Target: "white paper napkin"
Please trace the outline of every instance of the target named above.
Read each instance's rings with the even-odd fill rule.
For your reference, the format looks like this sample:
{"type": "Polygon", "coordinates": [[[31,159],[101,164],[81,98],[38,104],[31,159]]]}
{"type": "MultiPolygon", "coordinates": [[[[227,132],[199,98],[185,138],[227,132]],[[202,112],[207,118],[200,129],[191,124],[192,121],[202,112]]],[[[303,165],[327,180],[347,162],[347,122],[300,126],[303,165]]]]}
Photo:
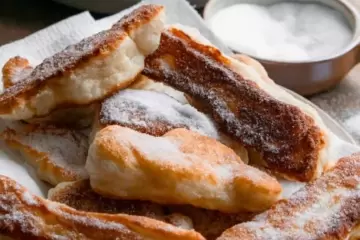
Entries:
{"type": "MultiPolygon", "coordinates": [[[[54,54],[70,44],[80,41],[89,32],[88,29],[96,22],[88,12],[83,12],[48,27],[20,40],[4,45],[0,47],[0,67],[11,57],[18,55],[28,58],[32,64],[36,65],[45,58],[54,54]]],[[[5,175],[17,180],[18,182],[26,187],[35,194],[45,197],[49,186],[37,178],[32,168],[25,163],[20,155],[9,150],[1,142],[0,147],[2,151],[0,151],[0,174],[5,175]]],[[[2,129],[4,124],[0,121],[0,129],[2,129]]],[[[2,90],[2,83],[0,80],[0,90],[2,90]]],[[[3,76],[0,70],[0,78],[3,76]]]]}
{"type": "MultiPolygon", "coordinates": [[[[28,58],[33,64],[37,64],[45,58],[59,51],[68,45],[79,41],[84,38],[104,29],[108,28],[125,14],[141,4],[148,3],[155,3],[165,5],[167,13],[167,20],[169,24],[178,23],[196,28],[211,42],[226,54],[231,52],[205,25],[201,18],[186,0],[146,0],[141,3],[112,16],[96,21],[91,16],[87,11],[62,21],[23,39],[0,47],[0,67],[4,64],[8,58],[18,55],[28,58]]],[[[0,152],[0,173],[13,178],[26,187],[32,192],[41,196],[46,196],[49,186],[39,181],[31,169],[23,161],[20,157],[9,152],[4,146],[0,145],[1,149],[5,149],[4,153],[0,152]]],[[[349,144],[334,137],[332,142],[333,146],[331,156],[335,158],[341,157],[360,150],[357,146],[349,144]]],[[[290,184],[286,189],[286,196],[293,191],[302,186],[302,184],[290,184]]]]}
{"type": "MultiPolygon", "coordinates": [[[[82,29],[95,24],[95,21],[89,12],[84,12],[68,18],[50,26],[24,38],[20,40],[4,45],[0,47],[0,66],[2,67],[6,61],[10,58],[18,55],[27,58],[32,64],[36,65],[44,59],[63,49],[63,48],[80,40],[86,35],[82,29]]],[[[0,91],[2,91],[2,81],[0,87],[0,91]]],[[[0,78],[2,78],[2,74],[0,70],[0,78]]]]}

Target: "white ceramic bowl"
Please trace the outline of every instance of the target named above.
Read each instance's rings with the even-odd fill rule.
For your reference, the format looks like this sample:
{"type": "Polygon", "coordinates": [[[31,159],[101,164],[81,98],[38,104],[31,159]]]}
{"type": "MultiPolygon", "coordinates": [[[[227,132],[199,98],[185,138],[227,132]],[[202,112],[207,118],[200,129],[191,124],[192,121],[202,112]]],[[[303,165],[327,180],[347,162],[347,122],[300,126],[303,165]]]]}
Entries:
{"type": "MultiPolygon", "coordinates": [[[[348,44],[348,46],[338,52],[336,55],[341,55],[346,52],[355,47],[359,43],[360,31],[360,3],[356,4],[353,3],[360,2],[360,0],[292,0],[293,2],[306,3],[317,3],[325,5],[330,7],[340,12],[345,17],[352,29],[354,34],[353,40],[348,44]]],[[[204,9],[203,15],[205,22],[206,22],[219,11],[223,9],[231,6],[237,4],[243,4],[245,3],[250,4],[269,5],[281,2],[286,2],[289,0],[209,0],[204,9]]],[[[261,59],[264,60],[273,60],[271,59],[261,59]]],[[[318,60],[325,60],[323,59],[315,59],[318,60]]],[[[329,57],[335,57],[334,55],[329,57]]]]}
{"type": "MultiPolygon", "coordinates": [[[[252,56],[264,65],[270,76],[275,82],[302,95],[312,95],[330,89],[342,80],[346,75],[356,64],[360,62],[360,0],[292,0],[298,2],[308,2],[321,3],[341,12],[348,21],[353,30],[353,37],[350,43],[342,49],[331,56],[322,57],[314,59],[301,61],[282,61],[266,58],[259,56],[252,56]]],[[[279,2],[286,2],[286,0],[210,0],[205,7],[204,12],[204,18],[206,22],[220,10],[233,5],[246,3],[267,5],[279,2]]]]}

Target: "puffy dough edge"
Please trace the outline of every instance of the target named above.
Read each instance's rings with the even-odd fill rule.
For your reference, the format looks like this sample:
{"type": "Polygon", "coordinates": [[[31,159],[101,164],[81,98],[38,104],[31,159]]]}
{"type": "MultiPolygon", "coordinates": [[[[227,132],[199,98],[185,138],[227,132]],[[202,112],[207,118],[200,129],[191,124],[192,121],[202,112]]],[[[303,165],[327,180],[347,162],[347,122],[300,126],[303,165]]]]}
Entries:
{"type": "Polygon", "coordinates": [[[164,7],[156,5],[144,5],[121,20],[109,30],[101,32],[73,46],[70,46],[37,66],[31,74],[20,83],[6,90],[0,97],[0,117],[17,120],[22,120],[34,117],[41,117],[58,108],[71,107],[78,105],[86,105],[105,98],[118,90],[126,87],[133,82],[144,66],[144,52],[149,52],[157,46],[164,23],[164,7]],[[147,33],[152,41],[150,47],[144,50],[141,42],[147,33]],[[138,48],[137,41],[142,48],[138,48]]]}

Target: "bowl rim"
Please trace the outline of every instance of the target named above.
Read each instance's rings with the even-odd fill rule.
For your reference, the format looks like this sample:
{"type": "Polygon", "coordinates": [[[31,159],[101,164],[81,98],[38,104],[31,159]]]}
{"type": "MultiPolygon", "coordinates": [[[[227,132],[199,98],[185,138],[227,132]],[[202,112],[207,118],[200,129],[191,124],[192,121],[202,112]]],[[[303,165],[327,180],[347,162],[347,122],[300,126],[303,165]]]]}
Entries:
{"type": "MultiPolygon", "coordinates": [[[[331,0],[337,2],[347,9],[352,16],[354,20],[353,33],[353,37],[349,44],[348,44],[343,48],[336,53],[332,54],[328,56],[322,56],[307,60],[293,60],[277,59],[265,58],[253,55],[243,52],[243,53],[256,59],[260,61],[281,64],[300,64],[315,63],[319,63],[326,62],[333,59],[339,58],[351,51],[358,51],[360,56],[360,7],[359,9],[353,4],[346,0],[331,0]]],[[[225,1],[223,0],[209,0],[205,6],[203,10],[203,17],[206,25],[208,25],[207,23],[211,17],[210,13],[210,9],[214,8],[215,3],[219,1],[225,1]]],[[[228,46],[233,52],[237,51],[229,46],[228,46]]],[[[328,5],[326,5],[337,11],[340,11],[328,5]]],[[[278,0],[284,2],[287,0],[278,0]]],[[[230,6],[236,4],[234,1],[234,4],[228,5],[230,6]]],[[[208,26],[210,30],[212,29],[208,26]]]]}

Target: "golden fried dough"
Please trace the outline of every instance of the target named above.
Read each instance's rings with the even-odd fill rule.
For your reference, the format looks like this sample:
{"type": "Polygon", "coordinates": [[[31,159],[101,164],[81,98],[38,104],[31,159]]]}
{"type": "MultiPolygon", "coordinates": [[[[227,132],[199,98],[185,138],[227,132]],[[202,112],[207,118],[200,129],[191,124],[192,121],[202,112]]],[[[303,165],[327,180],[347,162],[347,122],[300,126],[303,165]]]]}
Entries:
{"type": "MultiPolygon", "coordinates": [[[[46,116],[42,117],[37,117],[25,120],[29,123],[40,124],[44,123],[46,124],[50,124],[62,127],[83,128],[89,127],[92,123],[94,116],[94,105],[88,106],[80,106],[69,108],[66,107],[55,110],[46,116]]],[[[10,87],[23,80],[28,76],[29,76],[33,69],[30,64],[29,60],[22,57],[18,56],[9,59],[5,64],[2,70],[3,74],[3,83],[5,89],[10,87]]]]}
{"type": "Polygon", "coordinates": [[[239,223],[250,220],[254,213],[247,213],[227,214],[216,211],[198,208],[188,205],[163,205],[146,201],[130,200],[112,199],[104,197],[94,192],[91,188],[89,180],[82,180],[76,182],[62,183],[49,191],[49,199],[53,201],[60,202],[78,210],[89,212],[111,213],[114,214],[120,213],[147,217],[166,222],[181,228],[188,229],[193,229],[201,234],[208,240],[213,240],[220,236],[223,231],[239,223]]]}
{"type": "Polygon", "coordinates": [[[140,132],[156,136],[161,136],[172,129],[179,128],[186,128],[204,135],[214,138],[233,149],[240,157],[242,161],[248,163],[248,157],[247,152],[242,145],[228,137],[224,134],[218,131],[214,123],[204,114],[187,104],[183,104],[166,94],[154,91],[129,89],[120,91],[111,97],[102,102],[96,113],[93,129],[93,135],[101,129],[109,125],[118,125],[130,128],[140,132]]]}
{"type": "Polygon", "coordinates": [[[37,239],[61,239],[112,240],[116,239],[137,240],[181,240],[185,239],[194,240],[205,240],[200,234],[192,230],[185,230],[150,218],[123,214],[109,214],[93,213],[78,211],[63,204],[43,199],[32,194],[19,184],[7,177],[0,175],[0,235],[7,236],[16,239],[24,239],[28,240],[37,239]]]}
{"type": "Polygon", "coordinates": [[[289,199],[281,200],[269,210],[257,216],[251,221],[237,225],[224,232],[218,240],[279,240],[302,239],[332,239],[336,240],[347,239],[351,236],[353,237],[359,234],[360,216],[360,153],[340,159],[335,167],[316,180],[292,195],[289,199]]]}
{"type": "Polygon", "coordinates": [[[89,174],[92,188],[99,193],[113,198],[147,200],[164,204],[188,204],[199,207],[230,213],[245,211],[257,212],[265,210],[278,200],[281,193],[281,187],[276,179],[257,169],[243,163],[234,151],[213,139],[185,129],[173,129],[161,137],[157,137],[137,132],[128,128],[113,125],[105,128],[96,134],[95,138],[90,147],[86,167],[89,174]]]}
{"type": "Polygon", "coordinates": [[[79,130],[74,130],[65,128],[61,128],[49,125],[37,125],[27,124],[11,128],[7,128],[0,136],[5,142],[10,147],[20,151],[23,155],[26,161],[35,168],[39,178],[53,185],[55,185],[61,182],[73,181],[88,178],[88,175],[85,169],[85,163],[89,144],[88,143],[88,136],[79,130]]]}
{"type": "Polygon", "coordinates": [[[316,111],[306,104],[296,99],[272,82],[264,80],[254,67],[226,56],[213,46],[175,27],[170,27],[162,33],[160,45],[157,50],[146,58],[143,74],[150,78],[167,84],[174,88],[187,94],[209,110],[221,129],[245,146],[249,150],[256,152],[260,159],[260,164],[270,169],[275,173],[287,178],[302,181],[310,181],[321,175],[327,162],[327,148],[328,144],[327,131],[316,111]]]}
{"type": "Polygon", "coordinates": [[[22,120],[46,116],[53,111],[62,108],[71,108],[81,106],[85,106],[103,99],[117,91],[130,85],[143,68],[145,55],[154,50],[158,43],[160,34],[164,25],[164,10],[162,6],[154,5],[144,5],[126,16],[110,29],[98,33],[85,39],[74,45],[69,46],[62,51],[44,60],[40,65],[36,66],[30,74],[13,86],[7,89],[0,96],[0,117],[9,119],[22,120]],[[149,34],[151,42],[144,46],[143,39],[138,38],[144,34],[149,34]]]}

